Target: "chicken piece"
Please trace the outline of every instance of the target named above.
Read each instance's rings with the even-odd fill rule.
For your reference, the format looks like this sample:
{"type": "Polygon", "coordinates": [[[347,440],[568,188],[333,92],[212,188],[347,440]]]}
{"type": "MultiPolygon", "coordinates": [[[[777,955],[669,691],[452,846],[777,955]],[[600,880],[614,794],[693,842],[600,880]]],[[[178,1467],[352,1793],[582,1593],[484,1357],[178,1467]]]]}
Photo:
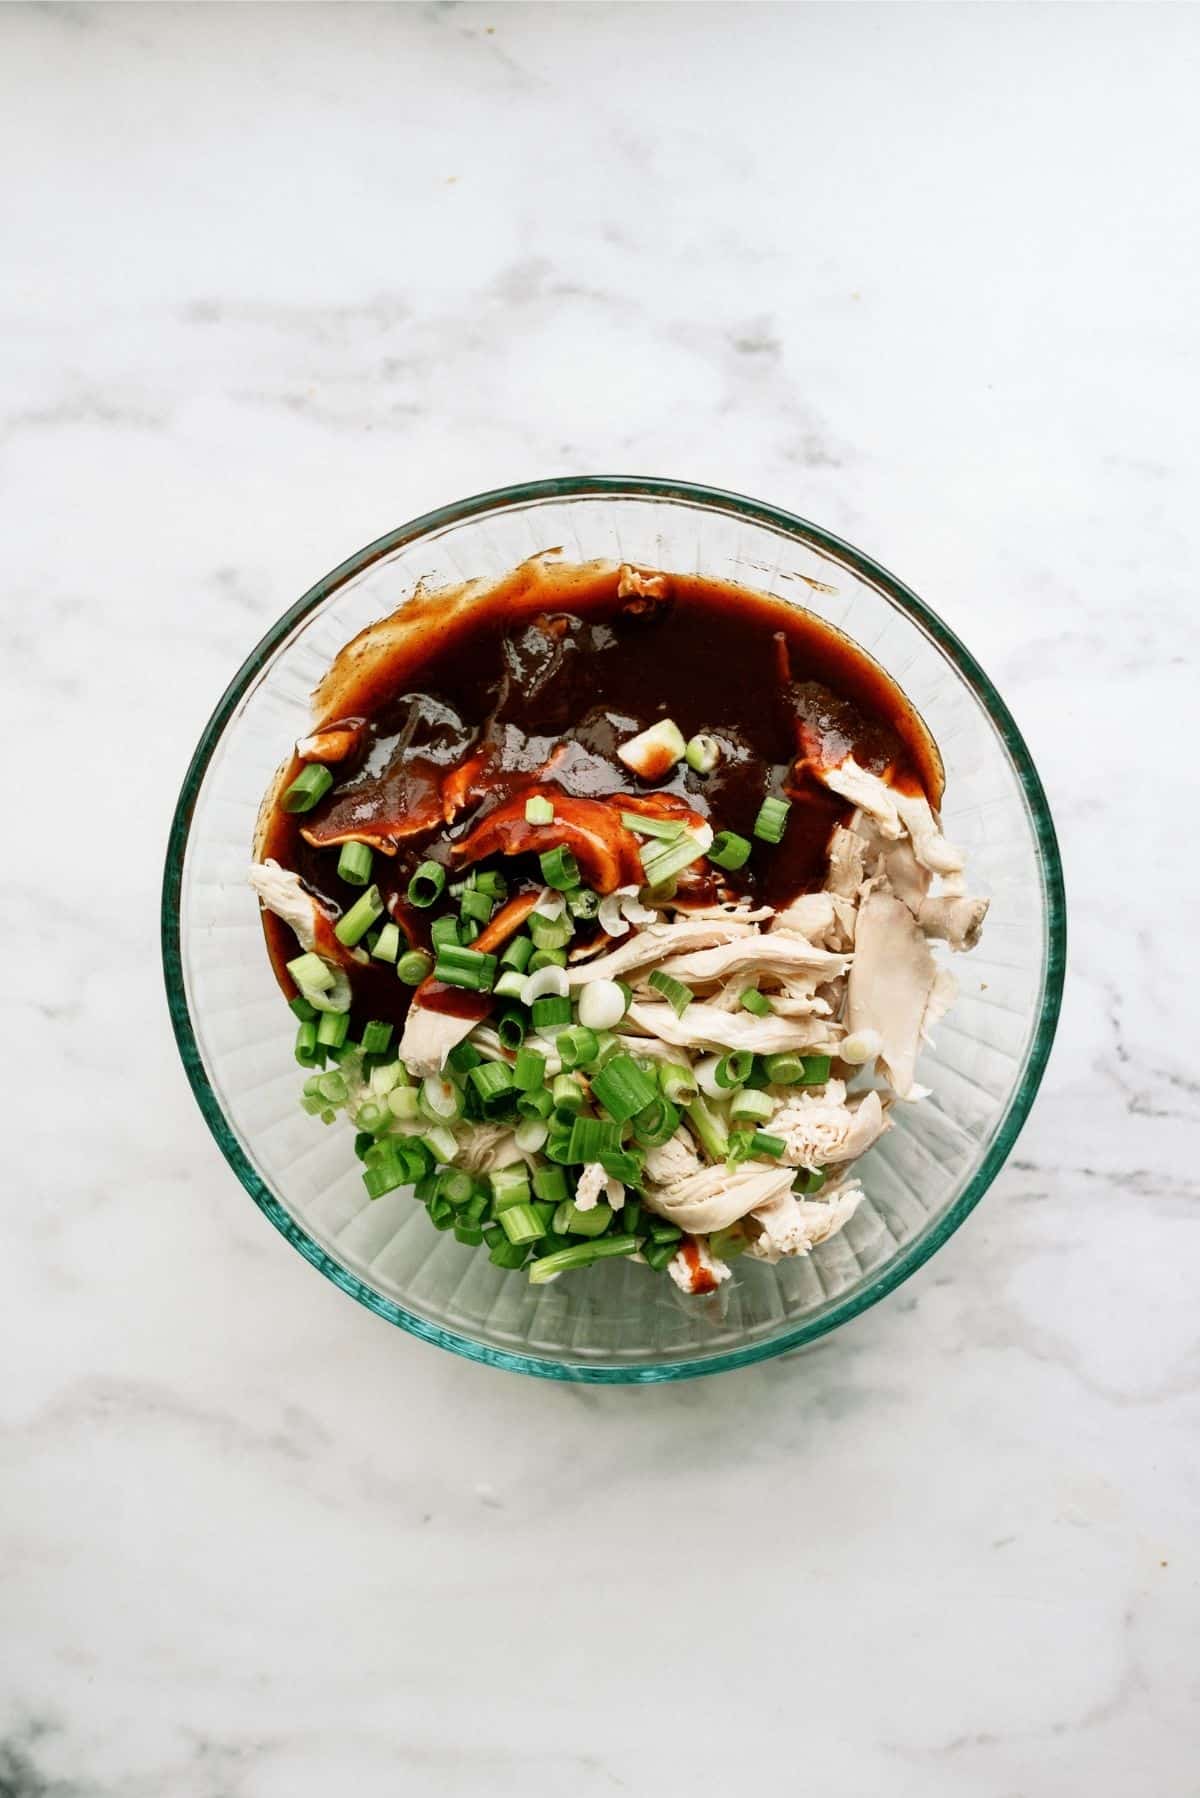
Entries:
{"type": "Polygon", "coordinates": [[[666,1143],[649,1148],[646,1152],[644,1167],[647,1180],[655,1186],[669,1187],[705,1170],[705,1165],[697,1152],[694,1141],[686,1127],[681,1126],[666,1143]]]}
{"type": "Polygon", "coordinates": [[[942,894],[923,899],[917,914],[920,927],[927,937],[946,941],[953,951],[969,951],[978,944],[990,901],[986,899],[942,894]]]}
{"type": "Polygon", "coordinates": [[[667,581],[663,574],[646,574],[629,564],[623,564],[618,573],[617,598],[640,597],[661,599],[667,596],[667,581]]]}
{"type": "Polygon", "coordinates": [[[890,840],[900,839],[904,829],[896,804],[896,794],[880,777],[861,767],[852,755],[848,755],[841,764],[830,768],[816,763],[811,770],[815,777],[831,790],[847,800],[870,818],[881,837],[890,840]]]}
{"type": "MultiPolygon", "coordinates": [[[[286,869],[270,857],[265,862],[252,864],[247,878],[264,908],[277,916],[293,930],[301,949],[316,953],[339,969],[364,964],[370,959],[363,950],[346,948],[336,937],[333,920],[307,891],[294,871],[286,869]]],[[[347,1009],[340,1004],[332,1009],[347,1009]]]]}
{"type": "Polygon", "coordinates": [[[726,943],[734,938],[757,934],[752,926],[731,919],[651,925],[637,932],[630,940],[601,958],[570,966],[566,970],[569,983],[573,988],[597,979],[617,979],[636,969],[649,966],[680,950],[701,948],[726,943]]]}
{"type": "Polygon", "coordinates": [[[701,1237],[685,1237],[678,1252],[667,1265],[668,1274],[682,1292],[692,1296],[709,1294],[715,1291],[722,1282],[730,1278],[731,1270],[725,1262],[712,1254],[708,1241],[701,1237]]]}
{"type": "Polygon", "coordinates": [[[916,916],[928,892],[931,877],[928,868],[918,861],[910,840],[902,839],[887,846],[880,858],[880,868],[884,879],[894,894],[905,903],[916,916]]]}
{"type": "Polygon", "coordinates": [[[932,872],[945,876],[962,873],[965,860],[961,852],[946,841],[927,799],[922,795],[912,795],[896,792],[894,801],[901,820],[911,839],[913,851],[917,861],[932,872]]]}
{"type": "Polygon", "coordinates": [[[507,1125],[485,1122],[475,1125],[459,1142],[459,1150],[455,1165],[469,1172],[477,1174],[489,1173],[499,1168],[513,1165],[527,1158],[517,1145],[512,1131],[507,1125]]]}
{"type": "Polygon", "coordinates": [[[876,1029],[884,1044],[877,1066],[888,1079],[899,1097],[906,1098],[913,1084],[922,1024],[938,970],[918,923],[903,902],[889,894],[874,890],[865,899],[858,918],[855,954],[849,977],[847,996],[847,1018],[850,1034],[876,1029]]]}
{"type": "Polygon", "coordinates": [[[644,1188],[643,1197],[648,1208],[689,1232],[709,1233],[726,1227],[790,1188],[794,1176],[793,1168],[759,1163],[743,1163],[732,1170],[723,1165],[702,1168],[699,1172],[664,1187],[649,1184],[644,1188]]]}
{"type": "Polygon", "coordinates": [[[839,1232],[854,1214],[864,1195],[857,1182],[848,1182],[820,1200],[799,1198],[789,1191],[751,1212],[749,1221],[752,1238],[746,1252],[755,1259],[774,1264],[782,1258],[808,1254],[810,1250],[839,1232]]]}
{"type": "Polygon", "coordinates": [[[833,896],[828,890],[802,895],[791,902],[784,910],[777,913],[770,926],[770,934],[782,932],[798,935],[817,947],[829,947],[828,936],[839,931],[839,920],[835,909],[833,896]]]}
{"type": "Polygon", "coordinates": [[[829,848],[829,869],[826,881],[827,890],[848,900],[854,899],[865,877],[865,857],[868,845],[864,837],[847,827],[839,826],[832,833],[829,848]]]}
{"type": "Polygon", "coordinates": [[[951,1008],[957,996],[958,983],[954,975],[946,968],[938,966],[931,992],[927,1001],[921,1024],[921,1038],[924,1043],[933,1043],[932,1030],[951,1008]]]}
{"type": "Polygon", "coordinates": [[[488,815],[451,853],[458,864],[469,864],[495,854],[538,854],[562,846],[574,854],[586,883],[603,895],[625,885],[640,885],[643,877],[637,838],[621,824],[619,809],[604,801],[567,796],[555,788],[543,789],[535,786],[523,790],[488,815]],[[550,798],[555,807],[555,819],[549,824],[530,824],[525,817],[526,801],[533,796],[550,798]]]}
{"type": "Polygon", "coordinates": [[[817,947],[801,936],[784,932],[756,933],[710,948],[677,955],[663,963],[663,971],[682,981],[700,983],[722,980],[730,974],[749,970],[782,976],[801,970],[828,977],[845,972],[849,958],[817,947]]]}
{"type": "Polygon", "coordinates": [[[832,1080],[827,1082],[824,1093],[799,1093],[789,1097],[769,1121],[769,1131],[786,1142],[783,1158],[789,1166],[815,1169],[833,1163],[852,1161],[867,1150],[891,1124],[877,1091],[869,1091],[852,1107],[845,1103],[845,1084],[832,1080]]]}
{"type": "Polygon", "coordinates": [[[625,1189],[621,1181],[608,1174],[600,1162],[585,1164],[579,1177],[573,1202],[581,1212],[595,1209],[603,1192],[605,1201],[614,1211],[624,1207],[625,1189]]]}
{"type": "Polygon", "coordinates": [[[629,1008],[628,1019],[646,1034],[681,1048],[746,1049],[766,1055],[791,1050],[810,1051],[827,1043],[831,1027],[812,1018],[791,1020],[780,1017],[761,1018],[746,1012],[726,1012],[716,1005],[693,1001],[679,1019],[670,1005],[635,1001],[629,1008]]]}
{"type": "Polygon", "coordinates": [[[468,1036],[479,1020],[477,1016],[461,1016],[436,1010],[419,1004],[415,995],[405,1020],[404,1030],[397,1053],[415,1078],[440,1073],[450,1052],[468,1036]]]}
{"type": "Polygon", "coordinates": [[[700,905],[690,905],[678,896],[673,900],[668,902],[673,910],[692,921],[727,919],[752,924],[761,923],[776,916],[774,908],[770,904],[750,909],[742,900],[700,905]]]}

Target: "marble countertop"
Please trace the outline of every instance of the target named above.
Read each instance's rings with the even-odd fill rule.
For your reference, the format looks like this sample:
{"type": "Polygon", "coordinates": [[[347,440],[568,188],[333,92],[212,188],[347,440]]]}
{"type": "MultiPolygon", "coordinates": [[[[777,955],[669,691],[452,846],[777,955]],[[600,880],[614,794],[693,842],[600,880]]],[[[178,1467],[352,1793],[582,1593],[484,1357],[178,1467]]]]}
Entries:
{"type": "Polygon", "coordinates": [[[1197,662],[1197,9],[763,6],[0,8],[3,270],[0,678],[16,845],[0,878],[7,939],[3,1085],[10,1125],[0,1233],[0,1791],[7,1798],[324,1798],[327,1793],[673,1797],[735,1778],[831,1798],[1184,1798],[1197,1793],[1198,1068],[1193,946],[1166,894],[1195,894],[1200,863],[1190,817],[1197,662]],[[214,700],[260,633],[313,579],[362,543],[431,505],[511,480],[582,471],[675,474],[755,493],[830,525],[904,576],[969,642],[1010,701],[1044,775],[1064,843],[1073,929],[1067,1007],[1042,1097],[994,1191],[951,1243],[895,1296],[803,1356],[668,1390],[559,1389],[478,1368],[406,1338],[355,1306],[281,1245],[217,1154],[178,1067],[162,999],[156,920],[163,839],[184,766],[214,700]],[[85,805],[47,814],[45,794],[82,791],[85,805]]]}

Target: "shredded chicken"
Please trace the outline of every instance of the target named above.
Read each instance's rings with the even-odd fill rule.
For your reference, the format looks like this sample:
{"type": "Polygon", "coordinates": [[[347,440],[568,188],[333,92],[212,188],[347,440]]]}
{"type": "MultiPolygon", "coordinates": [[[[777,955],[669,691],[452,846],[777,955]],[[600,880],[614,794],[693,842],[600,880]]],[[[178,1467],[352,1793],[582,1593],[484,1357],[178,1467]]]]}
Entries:
{"type": "Polygon", "coordinates": [[[924,1016],[936,975],[936,965],[916,919],[901,901],[880,890],[869,893],[859,913],[855,954],[848,982],[847,1006],[849,1031],[877,1030],[883,1042],[879,1063],[900,1098],[906,1097],[913,1084],[924,1016]]]}
{"type": "Polygon", "coordinates": [[[754,1258],[771,1264],[789,1256],[804,1255],[842,1229],[857,1209],[864,1195],[857,1181],[850,1181],[819,1199],[804,1199],[787,1191],[750,1214],[752,1236],[746,1252],[754,1258]]]}
{"type": "Polygon", "coordinates": [[[871,1090],[852,1106],[847,1104],[845,1084],[831,1079],[821,1092],[799,1094],[789,1098],[770,1120],[770,1133],[783,1139],[787,1145],[783,1158],[790,1165],[816,1170],[825,1165],[853,1160],[866,1151],[890,1125],[878,1092],[871,1090]]]}
{"type": "Polygon", "coordinates": [[[575,987],[597,979],[617,979],[636,969],[648,967],[684,949],[694,949],[725,943],[736,937],[757,937],[758,933],[752,925],[731,918],[696,922],[657,923],[635,933],[618,948],[598,959],[567,967],[568,984],[575,987]]]}
{"type": "Polygon", "coordinates": [[[432,1010],[419,1004],[415,998],[407,1014],[398,1054],[413,1076],[418,1078],[441,1072],[451,1051],[469,1036],[477,1020],[432,1010]]]}
{"type": "Polygon", "coordinates": [[[978,944],[989,904],[987,899],[942,894],[924,898],[917,913],[919,924],[927,937],[946,941],[952,950],[969,951],[978,944]]]}
{"type": "Polygon", "coordinates": [[[635,1002],[629,1008],[628,1019],[648,1035],[678,1046],[707,1049],[746,1050],[765,1055],[784,1052],[809,1050],[830,1040],[831,1026],[812,1018],[759,1017],[747,1012],[727,1012],[715,1005],[694,1001],[679,1018],[670,1005],[635,1002]]]}
{"type": "Polygon", "coordinates": [[[752,969],[761,973],[784,975],[799,969],[830,976],[844,972],[848,958],[817,947],[803,937],[784,933],[760,934],[756,932],[739,940],[671,957],[662,964],[663,971],[686,983],[703,983],[720,980],[729,974],[752,969]]]}

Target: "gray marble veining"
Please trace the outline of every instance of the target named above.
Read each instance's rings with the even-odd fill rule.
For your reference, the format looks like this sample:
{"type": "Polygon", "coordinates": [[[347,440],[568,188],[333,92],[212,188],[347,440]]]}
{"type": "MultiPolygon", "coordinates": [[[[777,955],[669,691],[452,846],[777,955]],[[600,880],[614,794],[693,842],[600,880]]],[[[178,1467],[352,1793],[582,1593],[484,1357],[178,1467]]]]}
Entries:
{"type": "Polygon", "coordinates": [[[1196,953],[1179,923],[1200,871],[1191,814],[1196,651],[1200,249],[1190,171],[1200,155],[1196,9],[807,6],[52,6],[1,8],[0,508],[6,561],[0,632],[11,842],[0,884],[6,947],[0,1438],[0,1793],[7,1798],[309,1798],[362,1789],[457,1795],[682,1794],[731,1777],[840,1798],[1076,1798],[1137,1790],[1193,1798],[1196,1777],[1198,1125],[1196,953]],[[274,1238],[221,1161],[185,1088],[162,1004],[156,938],[162,842],[184,765],[216,697],[260,633],[321,571],[424,507],[519,478],[592,470],[683,475],[759,494],[832,526],[897,570],[962,634],[1010,701],[1046,780],[1063,840],[1072,910],[1071,972],[1059,1043],[1037,1108],[994,1191],[957,1237],[893,1298],[802,1357],[665,1390],[560,1389],[489,1373],[407,1340],[348,1302],[274,1238]]]}

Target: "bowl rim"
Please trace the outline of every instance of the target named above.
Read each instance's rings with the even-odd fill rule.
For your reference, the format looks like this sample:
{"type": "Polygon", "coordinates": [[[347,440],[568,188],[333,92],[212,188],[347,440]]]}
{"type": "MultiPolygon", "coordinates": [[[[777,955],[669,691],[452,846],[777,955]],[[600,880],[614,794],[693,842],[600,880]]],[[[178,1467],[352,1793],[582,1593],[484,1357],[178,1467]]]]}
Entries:
{"type": "Polygon", "coordinates": [[[550,1379],[596,1384],[644,1384],[707,1376],[793,1352],[865,1312],[910,1277],[949,1239],[986,1193],[1016,1141],[1041,1083],[1057,1027],[1065,975],[1066,907],[1061,859],[1048,801],[1034,762],[1010,711],[978,661],[940,617],[907,586],[870,557],[830,531],[782,508],[711,485],[654,477],[587,475],[511,484],[421,514],[358,550],[310,587],[265,633],[238,670],[217,703],[190,759],[171,822],[162,884],[161,945],[168,1006],[181,1059],[196,1101],[223,1155],[252,1199],[286,1239],[331,1281],[370,1310],[417,1337],[485,1365],[550,1379]],[[934,1227],[913,1239],[892,1262],[817,1317],[798,1323],[777,1337],[696,1360],[668,1360],[650,1365],[574,1364],[493,1347],[422,1318],[375,1291],[341,1265],[293,1218],[247,1159],[207,1077],[191,1018],[182,969],[181,900],[184,863],[195,806],[212,756],[237,706],[272,654],[293,628],[344,583],[395,550],[435,530],[487,513],[538,501],[609,496],[697,504],[764,525],[829,551],[876,586],[947,654],[983,706],[1014,767],[1034,831],[1047,924],[1037,1020],[1023,1071],[982,1159],[962,1192],[934,1227]]]}

